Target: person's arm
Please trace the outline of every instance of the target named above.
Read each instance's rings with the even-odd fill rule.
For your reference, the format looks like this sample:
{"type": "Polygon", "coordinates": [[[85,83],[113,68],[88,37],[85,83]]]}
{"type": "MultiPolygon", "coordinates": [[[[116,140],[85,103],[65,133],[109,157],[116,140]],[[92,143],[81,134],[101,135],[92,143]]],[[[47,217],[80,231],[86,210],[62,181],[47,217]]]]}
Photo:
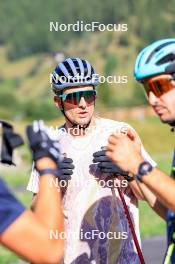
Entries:
{"type": "MultiPolygon", "coordinates": [[[[65,187],[59,187],[61,194],[63,200],[64,195],[66,192],[68,184],[68,182],[71,178],[71,176],[73,173],[74,166],[73,164],[73,160],[69,158],[65,157],[64,158],[59,164],[59,166],[57,170],[58,172],[58,179],[57,177],[58,182],[61,181],[65,181],[63,182],[67,184],[66,185],[65,187]]],[[[34,168],[34,166],[33,165],[32,172],[30,182],[30,186],[29,190],[34,192],[33,193],[31,208],[32,212],[35,208],[37,200],[37,196],[38,196],[36,192],[38,188],[34,188],[34,190],[32,190],[33,188],[33,183],[35,184],[39,184],[40,177],[39,176],[37,172],[34,168]]]]}
{"type": "Polygon", "coordinates": [[[155,212],[161,217],[165,220],[166,218],[167,208],[162,204],[154,193],[143,183],[141,183],[137,181],[137,183],[136,183],[142,193],[144,197],[144,199],[155,212]]]}
{"type": "MultiPolygon", "coordinates": [[[[140,184],[135,180],[128,182],[134,194],[138,200],[140,200],[147,201],[151,207],[151,208],[155,209],[155,206],[157,209],[156,202],[156,197],[144,184],[140,184]]],[[[140,153],[143,158],[144,158],[145,155],[148,156],[145,150],[144,149],[140,138],[136,131],[131,127],[129,126],[130,127],[126,127],[125,134],[126,135],[131,139],[129,140],[134,140],[135,144],[137,144],[139,149],[140,149],[140,153]]],[[[165,214],[162,211],[163,215],[165,214]]],[[[159,214],[158,211],[157,213],[159,214]]]]}
{"type": "Polygon", "coordinates": [[[34,193],[32,199],[31,207],[30,207],[33,212],[34,210],[36,205],[37,199],[37,195],[38,194],[34,193]]]}
{"type": "MultiPolygon", "coordinates": [[[[162,172],[156,168],[154,168],[151,173],[142,177],[142,182],[144,183],[139,183],[139,185],[145,184],[156,196],[163,205],[168,208],[174,211],[175,211],[175,181],[169,176],[162,172]]],[[[139,163],[138,167],[140,165],[139,163]]]]}
{"type": "MultiPolygon", "coordinates": [[[[116,164],[122,169],[131,173],[132,173],[132,171],[138,168],[137,165],[136,160],[139,164],[144,160],[141,154],[141,143],[140,139],[136,133],[131,130],[128,130],[128,134],[127,135],[117,134],[110,135],[107,154],[113,161],[116,164]]],[[[155,193],[151,190],[144,184],[134,180],[132,184],[132,188],[133,192],[139,189],[145,199],[154,211],[159,215],[164,218],[166,214],[166,210],[165,206],[162,205],[161,201],[158,200],[155,193]],[[133,187],[133,183],[135,184],[133,187]],[[137,183],[137,188],[136,186],[137,183]]]]}
{"type": "Polygon", "coordinates": [[[167,208],[161,203],[153,192],[143,183],[141,183],[135,180],[128,182],[128,183],[131,189],[135,196],[138,200],[146,201],[153,210],[161,217],[165,220],[166,218],[167,208]]]}
{"type": "MultiPolygon", "coordinates": [[[[63,218],[61,207],[61,196],[56,187],[55,184],[50,184],[51,180],[55,181],[55,176],[50,174],[41,176],[40,183],[40,189],[37,198],[35,210],[34,212],[27,210],[18,217],[3,233],[0,239],[1,243],[18,254],[27,259],[35,263],[59,263],[63,256],[63,252],[64,242],[59,236],[60,233],[64,231],[63,218]],[[52,230],[56,235],[57,233],[58,239],[49,236],[52,230]]],[[[43,158],[37,161],[37,169],[51,168],[55,169],[56,167],[55,163],[49,158],[43,158]]]]}
{"type": "Polygon", "coordinates": [[[146,199],[143,193],[139,187],[138,186],[137,182],[134,180],[130,182],[129,181],[129,185],[132,190],[132,191],[137,199],[140,200],[144,200],[142,201],[146,200],[146,199]]]}

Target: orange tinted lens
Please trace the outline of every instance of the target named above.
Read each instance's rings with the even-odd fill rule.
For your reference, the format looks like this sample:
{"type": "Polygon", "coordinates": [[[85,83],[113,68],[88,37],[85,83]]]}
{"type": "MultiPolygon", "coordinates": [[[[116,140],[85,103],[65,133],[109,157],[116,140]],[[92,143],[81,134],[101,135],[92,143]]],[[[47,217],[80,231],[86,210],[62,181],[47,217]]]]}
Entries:
{"type": "Polygon", "coordinates": [[[143,82],[144,89],[147,96],[149,96],[149,92],[152,90],[149,84],[147,83],[149,82],[143,82]]]}
{"type": "Polygon", "coordinates": [[[147,94],[148,96],[150,91],[151,91],[156,95],[154,96],[159,97],[161,96],[165,93],[171,90],[175,87],[172,82],[172,78],[171,75],[162,75],[164,76],[155,77],[144,82],[144,87],[147,94]]]}
{"type": "Polygon", "coordinates": [[[172,85],[171,79],[165,79],[163,80],[163,79],[161,80],[153,81],[154,91],[155,89],[155,94],[157,97],[161,97],[160,96],[174,88],[173,83],[172,85]]]}

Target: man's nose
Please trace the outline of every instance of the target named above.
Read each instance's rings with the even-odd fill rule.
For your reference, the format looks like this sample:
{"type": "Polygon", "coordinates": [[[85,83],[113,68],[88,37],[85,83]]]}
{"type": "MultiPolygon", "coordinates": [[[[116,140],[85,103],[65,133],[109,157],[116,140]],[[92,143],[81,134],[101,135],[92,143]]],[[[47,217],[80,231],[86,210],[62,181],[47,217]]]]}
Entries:
{"type": "Polygon", "coordinates": [[[150,91],[148,97],[148,101],[151,106],[155,106],[157,103],[159,99],[154,93],[150,91]]]}
{"type": "Polygon", "coordinates": [[[86,102],[83,96],[82,96],[78,105],[78,106],[82,108],[86,108],[87,104],[86,106],[86,102]]]}

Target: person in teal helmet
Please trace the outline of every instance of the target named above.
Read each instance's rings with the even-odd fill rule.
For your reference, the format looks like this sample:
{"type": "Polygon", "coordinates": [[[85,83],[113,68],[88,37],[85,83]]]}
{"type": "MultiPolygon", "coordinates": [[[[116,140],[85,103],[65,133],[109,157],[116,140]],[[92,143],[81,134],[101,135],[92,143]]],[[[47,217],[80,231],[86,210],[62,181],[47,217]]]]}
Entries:
{"type": "MultiPolygon", "coordinates": [[[[157,211],[162,210],[166,210],[168,231],[168,248],[165,256],[164,263],[175,263],[175,203],[175,153],[173,157],[173,163],[170,177],[156,168],[153,168],[150,163],[141,158],[139,141],[137,136],[130,131],[127,135],[110,135],[107,154],[119,167],[125,171],[129,171],[137,181],[138,184],[144,193],[145,186],[156,195],[157,211]],[[132,152],[132,156],[127,154],[132,152]]],[[[142,84],[149,103],[162,122],[171,125],[171,131],[174,132],[175,124],[175,38],[171,39],[165,39],[157,41],[143,49],[138,55],[135,63],[134,74],[135,79],[142,84]]],[[[145,195],[148,201],[148,193],[145,192],[145,195]]]]}

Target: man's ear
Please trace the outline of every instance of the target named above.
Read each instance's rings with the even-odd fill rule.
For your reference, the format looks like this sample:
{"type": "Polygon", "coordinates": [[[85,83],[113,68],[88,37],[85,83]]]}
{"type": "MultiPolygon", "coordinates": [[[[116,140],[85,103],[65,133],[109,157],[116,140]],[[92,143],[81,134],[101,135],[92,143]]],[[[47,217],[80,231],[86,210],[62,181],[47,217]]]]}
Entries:
{"type": "Polygon", "coordinates": [[[62,110],[61,99],[56,96],[54,96],[54,101],[56,106],[61,110],[62,110]]]}

